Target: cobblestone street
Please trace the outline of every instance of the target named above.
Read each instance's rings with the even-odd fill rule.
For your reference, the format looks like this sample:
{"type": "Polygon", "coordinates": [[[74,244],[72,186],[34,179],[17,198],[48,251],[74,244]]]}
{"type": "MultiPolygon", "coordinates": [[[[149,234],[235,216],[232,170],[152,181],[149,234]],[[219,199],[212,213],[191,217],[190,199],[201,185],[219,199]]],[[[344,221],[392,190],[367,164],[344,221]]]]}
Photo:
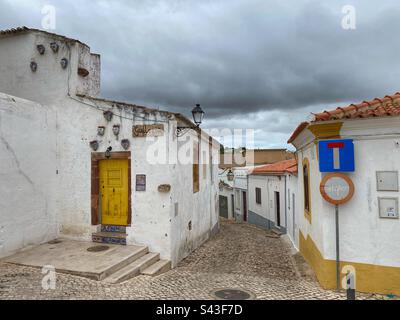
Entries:
{"type": "Polygon", "coordinates": [[[205,244],[173,270],[155,278],[140,276],[118,285],[112,285],[66,274],[57,274],[56,290],[43,290],[41,284],[43,275],[40,270],[31,268],[0,263],[0,299],[189,299],[213,299],[212,292],[217,289],[228,288],[243,289],[251,293],[255,299],[344,299],[344,295],[321,289],[312,277],[303,277],[297,268],[288,245],[282,238],[273,238],[261,229],[243,224],[234,224],[223,222],[221,226],[221,232],[205,244]]]}

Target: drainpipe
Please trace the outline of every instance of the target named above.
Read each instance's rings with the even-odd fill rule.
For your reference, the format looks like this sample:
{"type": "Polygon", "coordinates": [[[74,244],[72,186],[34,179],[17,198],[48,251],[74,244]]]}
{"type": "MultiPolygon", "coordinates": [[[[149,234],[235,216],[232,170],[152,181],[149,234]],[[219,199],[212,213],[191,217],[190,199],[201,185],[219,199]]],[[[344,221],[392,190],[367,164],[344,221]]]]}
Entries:
{"type": "Polygon", "coordinates": [[[249,172],[246,172],[246,179],[247,183],[246,188],[246,203],[247,217],[247,221],[249,217],[248,213],[249,211],[249,204],[250,206],[249,199],[249,172]]]}

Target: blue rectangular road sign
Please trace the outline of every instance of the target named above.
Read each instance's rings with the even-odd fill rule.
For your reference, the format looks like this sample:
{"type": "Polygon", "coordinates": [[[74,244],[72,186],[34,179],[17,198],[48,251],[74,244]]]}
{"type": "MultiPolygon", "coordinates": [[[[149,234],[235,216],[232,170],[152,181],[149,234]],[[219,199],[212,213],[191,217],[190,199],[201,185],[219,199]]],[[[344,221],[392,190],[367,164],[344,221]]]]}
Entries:
{"type": "Polygon", "coordinates": [[[354,149],[354,145],[353,140],[349,139],[343,139],[341,140],[327,140],[319,141],[319,158],[320,172],[355,172],[354,149]]]}

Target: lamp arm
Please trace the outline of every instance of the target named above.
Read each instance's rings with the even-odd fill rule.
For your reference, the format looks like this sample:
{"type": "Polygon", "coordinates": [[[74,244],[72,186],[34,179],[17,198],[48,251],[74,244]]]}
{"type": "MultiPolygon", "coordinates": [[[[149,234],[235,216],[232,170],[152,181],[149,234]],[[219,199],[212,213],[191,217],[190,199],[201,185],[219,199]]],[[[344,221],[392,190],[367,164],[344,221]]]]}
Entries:
{"type": "Polygon", "coordinates": [[[199,126],[188,126],[182,127],[184,126],[178,126],[176,129],[176,133],[177,137],[181,137],[191,130],[195,130],[199,129],[199,126]]]}

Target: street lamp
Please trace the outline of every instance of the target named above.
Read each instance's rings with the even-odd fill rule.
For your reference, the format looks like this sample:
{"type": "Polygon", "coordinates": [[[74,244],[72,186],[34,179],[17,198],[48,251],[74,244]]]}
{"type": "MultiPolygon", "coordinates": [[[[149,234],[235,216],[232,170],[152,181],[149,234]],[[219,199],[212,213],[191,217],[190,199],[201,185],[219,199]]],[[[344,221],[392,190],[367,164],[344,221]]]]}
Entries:
{"type": "Polygon", "coordinates": [[[193,116],[194,122],[197,126],[198,127],[200,126],[204,118],[204,114],[205,114],[203,110],[201,109],[200,104],[197,104],[195,108],[192,110],[192,114],[193,116]]]}
{"type": "Polygon", "coordinates": [[[195,124],[195,126],[190,126],[182,127],[178,126],[177,129],[177,136],[179,137],[184,135],[187,131],[191,129],[194,130],[198,129],[203,121],[205,113],[202,109],[200,105],[201,104],[196,104],[196,106],[192,111],[193,120],[195,124]]]}

